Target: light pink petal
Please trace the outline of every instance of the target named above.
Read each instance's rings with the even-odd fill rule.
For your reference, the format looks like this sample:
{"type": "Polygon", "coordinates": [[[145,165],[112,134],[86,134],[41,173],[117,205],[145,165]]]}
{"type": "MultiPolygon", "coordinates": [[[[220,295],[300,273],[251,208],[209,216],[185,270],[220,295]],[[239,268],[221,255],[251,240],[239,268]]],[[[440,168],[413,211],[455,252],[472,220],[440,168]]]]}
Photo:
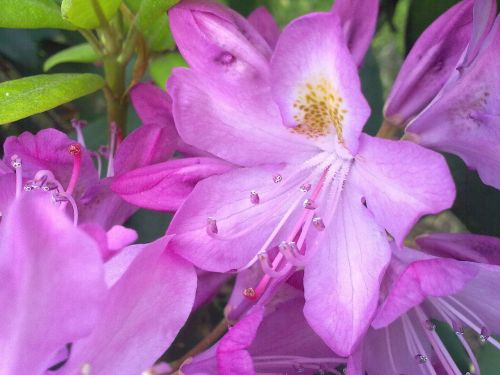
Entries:
{"type": "Polygon", "coordinates": [[[421,250],[436,256],[449,257],[459,260],[470,261],[500,265],[500,238],[490,236],[461,233],[436,233],[417,237],[416,242],[421,250]]]}
{"type": "Polygon", "coordinates": [[[184,158],[165,162],[148,166],[134,170],[116,178],[113,183],[112,190],[128,202],[140,207],[162,211],[173,211],[177,210],[191,192],[196,184],[201,180],[210,176],[224,173],[233,168],[233,166],[225,162],[212,158],[184,158]]]}
{"type": "Polygon", "coordinates": [[[261,247],[265,250],[277,245],[285,234],[291,228],[302,213],[300,209],[304,194],[298,188],[301,184],[301,175],[276,183],[272,179],[278,174],[285,176],[291,174],[293,168],[284,171],[278,167],[256,168],[239,168],[218,176],[213,176],[199,182],[174,217],[167,232],[175,235],[171,243],[177,252],[200,268],[211,271],[224,272],[243,267],[255,258],[261,247]],[[259,204],[252,203],[250,195],[254,189],[259,197],[259,204]],[[283,226],[278,225],[291,207],[292,211],[289,218],[283,226]],[[216,219],[217,234],[212,226],[207,226],[209,218],[216,219]],[[269,239],[268,245],[264,246],[269,239]]]}
{"type": "Polygon", "coordinates": [[[152,83],[139,83],[132,88],[130,92],[130,97],[135,110],[143,124],[153,124],[165,127],[173,127],[172,108],[172,101],[168,94],[163,90],[159,88],[152,83]]]}
{"type": "Polygon", "coordinates": [[[135,375],[150,367],[171,343],[186,320],[192,308],[196,286],[196,274],[192,266],[166,249],[169,237],[165,237],[142,248],[120,279],[114,283],[108,294],[105,307],[91,335],[73,345],[70,359],[63,369],[65,374],[73,374],[78,372],[82,365],[88,363],[93,374],[112,374],[135,375]]]}
{"type": "Polygon", "coordinates": [[[124,227],[120,225],[114,225],[107,233],[107,240],[108,248],[113,251],[118,251],[122,249],[122,248],[131,244],[137,240],[138,236],[136,231],[132,229],[124,227]]]}
{"type": "Polygon", "coordinates": [[[472,30],[472,11],[474,0],[465,0],[452,7],[429,26],[416,42],[402,66],[386,102],[384,114],[393,124],[402,125],[409,120],[429,104],[443,86],[453,72],[459,60],[469,41],[472,30]]]}
{"type": "Polygon", "coordinates": [[[217,367],[219,375],[245,375],[254,373],[254,369],[251,356],[247,349],[251,344],[255,337],[258,328],[263,318],[264,308],[260,306],[256,306],[251,312],[240,320],[236,325],[229,329],[229,331],[221,340],[217,348],[217,367]]]}
{"type": "Polygon", "coordinates": [[[422,215],[437,213],[450,207],[455,197],[455,187],[445,160],[441,155],[409,142],[388,140],[362,135],[360,149],[355,161],[351,176],[366,199],[367,208],[375,215],[378,224],[387,229],[400,244],[411,228],[422,215]]]}
{"type": "Polygon", "coordinates": [[[248,21],[261,35],[267,42],[271,48],[274,48],[279,37],[280,33],[279,27],[271,13],[267,9],[266,7],[262,6],[253,10],[248,17],[248,21]]]}
{"type": "Polygon", "coordinates": [[[129,171],[152,164],[162,162],[167,160],[172,156],[178,141],[178,136],[174,127],[163,126],[154,124],[141,126],[128,135],[118,147],[114,162],[115,175],[118,176],[129,171]]]}
{"type": "Polygon", "coordinates": [[[379,0],[336,0],[332,8],[332,12],[336,14],[340,19],[342,27],[348,47],[358,66],[362,63],[365,54],[369,47],[375,31],[379,7],[379,0]]]}
{"type": "Polygon", "coordinates": [[[500,58],[500,17],[498,17],[488,37],[483,43],[481,51],[472,64],[463,71],[461,77],[440,94],[439,98],[409,124],[406,130],[419,144],[438,150],[455,154],[462,158],[469,167],[477,170],[480,177],[485,184],[500,188],[500,121],[500,72],[496,63],[500,58]]]}
{"type": "MultiPolygon", "coordinates": [[[[62,185],[65,189],[69,182],[72,172],[73,166],[73,157],[68,150],[69,146],[76,143],[65,134],[57,130],[49,128],[50,129],[44,129],[35,134],[24,132],[18,137],[8,137],[4,144],[4,160],[9,163],[12,156],[16,155],[22,160],[23,168],[23,176],[27,179],[33,179],[34,175],[40,170],[47,170],[51,171],[62,185]]],[[[80,196],[90,186],[98,182],[98,176],[88,151],[82,147],[82,163],[77,185],[75,189],[74,196],[80,196]]]]}
{"type": "Polygon", "coordinates": [[[0,279],[2,283],[0,290],[0,349],[2,359],[0,363],[0,374],[41,374],[52,365],[57,352],[67,344],[88,335],[94,327],[105,293],[103,269],[98,248],[94,241],[82,231],[74,227],[64,214],[50,203],[44,195],[33,192],[25,195],[10,206],[8,214],[3,218],[0,228],[0,279]]]}
{"type": "Polygon", "coordinates": [[[205,74],[214,75],[229,82],[240,82],[246,84],[252,84],[267,81],[269,72],[268,61],[271,55],[271,49],[264,39],[245,18],[229,8],[214,2],[194,0],[190,1],[184,1],[169,10],[169,22],[175,40],[180,52],[191,67],[205,74]]]}
{"type": "MultiPolygon", "coordinates": [[[[380,328],[386,326],[408,311],[412,308],[422,303],[427,297],[431,296],[435,297],[452,295],[463,289],[467,282],[474,278],[480,270],[474,263],[462,262],[450,259],[435,258],[437,259],[418,260],[409,264],[393,283],[391,290],[384,302],[381,306],[372,324],[376,328],[380,328]]],[[[406,253],[411,250],[405,249],[406,253]]]]}
{"type": "Polygon", "coordinates": [[[359,135],[370,113],[370,109],[362,94],[356,65],[345,43],[339,17],[332,13],[315,13],[298,18],[286,27],[280,37],[271,61],[272,81],[272,90],[273,96],[280,109],[285,125],[306,136],[309,130],[316,142],[326,149],[333,149],[337,140],[350,150],[352,154],[356,153],[359,135]]]}
{"type": "Polygon", "coordinates": [[[270,163],[291,162],[309,157],[313,153],[317,151],[317,147],[303,135],[294,134],[283,126],[279,110],[272,100],[269,89],[265,86],[257,88],[241,87],[234,88],[220,81],[214,81],[210,76],[202,75],[191,70],[179,68],[175,70],[167,84],[173,100],[173,112],[179,134],[185,142],[202,150],[207,151],[223,159],[236,164],[247,166],[270,163]],[[200,136],[200,129],[203,129],[203,136],[200,136]]]}
{"type": "Polygon", "coordinates": [[[473,11],[473,23],[472,36],[470,40],[464,60],[460,65],[461,69],[469,66],[477,55],[495,20],[497,13],[497,2],[494,0],[475,0],[473,11]]]}
{"type": "Polygon", "coordinates": [[[328,231],[325,231],[322,244],[305,268],[304,274],[305,304],[304,313],[309,324],[333,351],[342,356],[346,356],[356,350],[361,338],[366,331],[377,306],[380,283],[386,267],[390,259],[390,250],[385,233],[381,227],[377,226],[371,213],[362,205],[360,197],[353,190],[348,181],[333,221],[328,231]]]}

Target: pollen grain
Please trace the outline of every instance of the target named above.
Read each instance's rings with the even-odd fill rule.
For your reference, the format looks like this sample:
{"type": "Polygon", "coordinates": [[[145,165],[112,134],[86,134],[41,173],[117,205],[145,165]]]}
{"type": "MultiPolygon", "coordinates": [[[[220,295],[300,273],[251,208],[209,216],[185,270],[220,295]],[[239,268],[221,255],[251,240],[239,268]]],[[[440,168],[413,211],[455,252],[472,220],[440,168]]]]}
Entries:
{"type": "Polygon", "coordinates": [[[344,143],[342,133],[344,117],[347,112],[342,106],[343,100],[341,96],[336,92],[329,81],[323,80],[315,84],[307,83],[304,87],[301,93],[293,105],[297,111],[293,119],[299,124],[290,130],[294,133],[303,134],[310,138],[318,138],[329,134],[333,125],[340,143],[344,143]]]}

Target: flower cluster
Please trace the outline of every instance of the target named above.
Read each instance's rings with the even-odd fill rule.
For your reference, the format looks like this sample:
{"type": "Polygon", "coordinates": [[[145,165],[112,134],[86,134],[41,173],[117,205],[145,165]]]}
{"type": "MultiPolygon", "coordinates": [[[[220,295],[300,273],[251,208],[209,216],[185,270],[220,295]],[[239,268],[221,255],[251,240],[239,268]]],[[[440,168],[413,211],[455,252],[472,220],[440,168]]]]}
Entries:
{"type": "Polygon", "coordinates": [[[132,102],[143,124],[121,142],[115,133],[107,153],[86,150],[81,121],[74,121],[78,141],[52,129],[7,139],[0,168],[0,374],[166,374],[177,370],[182,374],[335,374],[364,375],[463,374],[440,336],[438,325],[451,326],[471,362],[470,374],[481,374],[471,337],[500,349],[495,334],[500,334],[500,239],[482,235],[442,233],[421,236],[411,243],[404,241],[420,218],[450,209],[455,198],[455,185],[442,152],[455,153],[477,172],[484,183],[500,189],[500,34],[495,0],[463,0],[448,10],[422,34],[405,60],[384,107],[385,122],[377,137],[362,132],[371,110],[362,93],[358,71],[376,28],[378,0],[337,0],[329,12],[308,14],[294,20],[281,31],[268,11],[259,7],[247,19],[225,6],[206,0],[184,0],[169,10],[169,23],[177,46],[190,67],[174,69],[165,91],[145,82],[131,89],[132,102]],[[229,330],[208,349],[174,366],[153,366],[178,333],[192,311],[211,298],[220,285],[235,275],[235,284],[225,311],[224,327],[229,330]],[[122,225],[139,207],[175,213],[166,234],[150,244],[134,244],[138,234],[122,225]],[[381,137],[405,132],[401,139],[381,137]],[[107,161],[107,173],[101,170],[103,156],[107,161]]]}

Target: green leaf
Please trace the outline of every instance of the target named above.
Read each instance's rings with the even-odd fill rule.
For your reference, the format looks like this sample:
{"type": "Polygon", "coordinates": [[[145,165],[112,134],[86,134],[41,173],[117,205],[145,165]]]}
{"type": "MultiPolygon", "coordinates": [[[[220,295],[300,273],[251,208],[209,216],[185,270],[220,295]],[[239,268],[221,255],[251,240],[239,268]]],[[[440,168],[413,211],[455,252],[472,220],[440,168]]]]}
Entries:
{"type": "Polygon", "coordinates": [[[90,29],[99,27],[101,24],[97,14],[94,9],[93,2],[99,4],[104,16],[107,20],[111,19],[116,13],[122,0],[63,0],[61,7],[62,16],[73,24],[81,28],[90,29]]]}
{"type": "Polygon", "coordinates": [[[167,15],[165,14],[154,22],[149,29],[144,32],[145,37],[148,45],[151,50],[155,52],[161,52],[175,47],[175,42],[170,31],[170,29],[167,15]]]}
{"type": "Polygon", "coordinates": [[[137,13],[140,8],[140,7],[142,0],[124,0],[125,3],[132,12],[137,13]]]}
{"type": "Polygon", "coordinates": [[[83,44],[77,45],[63,50],[53,55],[46,60],[44,64],[43,69],[45,72],[49,70],[53,67],[59,64],[68,62],[91,63],[97,61],[101,58],[100,57],[89,44],[85,43],[83,44]]]}
{"type": "Polygon", "coordinates": [[[41,75],[32,76],[0,83],[0,124],[4,124],[21,119],[25,117],[51,109],[59,105],[96,91],[104,86],[104,81],[102,77],[98,75],[85,73],[87,74],[63,74],[41,75]]]}
{"type": "Polygon", "coordinates": [[[146,33],[169,8],[176,4],[180,0],[142,0],[140,7],[137,13],[136,23],[137,27],[141,32],[146,33]]]}
{"type": "Polygon", "coordinates": [[[167,80],[171,73],[173,68],[183,66],[187,66],[186,62],[179,53],[170,53],[160,57],[153,60],[149,66],[149,72],[155,83],[160,87],[164,88],[167,80]]]}
{"type": "Polygon", "coordinates": [[[66,21],[62,18],[60,10],[53,0],[0,0],[0,27],[5,28],[50,28],[74,30],[75,28],[72,24],[66,21]]]}

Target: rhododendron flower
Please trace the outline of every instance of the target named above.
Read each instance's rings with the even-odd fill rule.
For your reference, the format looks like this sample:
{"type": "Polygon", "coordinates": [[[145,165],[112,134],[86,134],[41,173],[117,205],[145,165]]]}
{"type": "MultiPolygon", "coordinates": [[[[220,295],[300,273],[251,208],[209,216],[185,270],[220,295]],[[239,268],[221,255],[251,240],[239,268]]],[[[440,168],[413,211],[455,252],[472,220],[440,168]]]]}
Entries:
{"type": "MultiPolygon", "coordinates": [[[[359,374],[364,374],[363,367],[370,374],[379,375],[392,373],[399,374],[462,374],[436,331],[436,321],[447,323],[456,333],[459,340],[465,349],[474,367],[474,373],[480,374],[479,365],[471,346],[464,336],[464,329],[468,328],[474,331],[479,342],[492,344],[500,350],[500,343],[491,335],[500,333],[500,326],[498,318],[498,284],[500,280],[500,267],[496,265],[436,257],[406,248],[402,250],[395,249],[393,262],[387,273],[387,281],[390,285],[389,291],[372,324],[375,329],[369,331],[362,351],[355,355],[360,369],[359,374]]],[[[492,245],[496,246],[496,252],[500,252],[499,240],[482,238],[478,241],[474,235],[459,234],[457,239],[468,237],[468,242],[482,245],[468,248],[471,254],[490,253],[492,245]]],[[[434,235],[426,237],[425,245],[434,243],[434,235]]],[[[435,241],[440,242],[440,234],[435,241]]],[[[446,237],[454,237],[452,233],[446,237]]],[[[422,246],[423,252],[428,250],[422,246]]]]}
{"type": "Polygon", "coordinates": [[[169,237],[162,238],[151,244],[129,246],[103,265],[97,243],[82,230],[71,223],[61,210],[52,204],[41,191],[23,194],[10,203],[0,225],[0,278],[2,282],[0,301],[3,307],[0,313],[0,349],[2,353],[0,373],[43,374],[48,369],[56,365],[61,368],[54,372],[62,374],[89,373],[95,374],[106,373],[137,374],[151,366],[173,340],[191,311],[196,287],[196,275],[191,265],[167,249],[169,237]],[[71,350],[65,347],[71,343],[71,350]]]}
{"type": "Polygon", "coordinates": [[[178,253],[202,269],[221,272],[246,268],[259,259],[267,274],[249,296],[257,300],[266,289],[271,277],[285,274],[298,265],[305,266],[305,314],[309,323],[330,347],[340,355],[349,355],[367,328],[377,305],[379,284],[391,256],[385,229],[400,243],[410,228],[422,214],[438,212],[450,206],[454,197],[454,187],[444,160],[440,155],[405,141],[396,142],[371,137],[360,133],[370,111],[361,93],[356,64],[347,48],[340,20],[334,12],[307,15],[292,22],[281,34],[274,51],[256,30],[241,16],[212,3],[187,1],[170,10],[171,27],[181,52],[192,68],[175,70],[167,85],[173,101],[173,115],[180,136],[186,143],[240,167],[199,182],[175,215],[168,232],[176,235],[171,242],[178,253]],[[280,252],[275,256],[269,250],[278,248],[280,252]]]}
{"type": "Polygon", "coordinates": [[[475,0],[474,5],[474,15],[472,27],[470,23],[472,1],[465,1],[457,5],[442,16],[421,36],[403,66],[390,96],[385,113],[391,118],[396,117],[396,123],[412,114],[417,115],[407,126],[405,131],[408,137],[421,145],[460,156],[470,168],[475,169],[484,183],[500,189],[500,165],[497,158],[500,153],[500,130],[498,116],[500,109],[499,83],[500,75],[497,65],[500,55],[499,39],[500,17],[496,17],[496,0],[475,0]],[[443,68],[436,73],[436,66],[443,68]]]}

